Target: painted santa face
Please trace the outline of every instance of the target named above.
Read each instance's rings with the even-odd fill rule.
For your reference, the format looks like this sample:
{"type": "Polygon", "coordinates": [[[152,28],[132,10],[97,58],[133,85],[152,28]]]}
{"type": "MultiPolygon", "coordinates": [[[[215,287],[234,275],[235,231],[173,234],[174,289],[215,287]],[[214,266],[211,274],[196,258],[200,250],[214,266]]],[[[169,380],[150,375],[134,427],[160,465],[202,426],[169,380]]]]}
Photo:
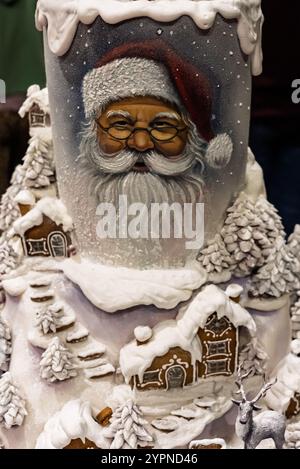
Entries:
{"type": "MultiPolygon", "coordinates": [[[[183,119],[174,106],[152,97],[137,97],[121,100],[118,102],[110,104],[98,119],[98,138],[100,148],[108,155],[115,155],[126,148],[139,152],[148,152],[155,149],[170,160],[170,164],[181,154],[185,148],[187,142],[188,128],[183,119]],[[126,139],[127,133],[132,132],[130,136],[126,139]]],[[[133,170],[142,172],[149,170],[142,160],[134,165],[133,170]]]]}

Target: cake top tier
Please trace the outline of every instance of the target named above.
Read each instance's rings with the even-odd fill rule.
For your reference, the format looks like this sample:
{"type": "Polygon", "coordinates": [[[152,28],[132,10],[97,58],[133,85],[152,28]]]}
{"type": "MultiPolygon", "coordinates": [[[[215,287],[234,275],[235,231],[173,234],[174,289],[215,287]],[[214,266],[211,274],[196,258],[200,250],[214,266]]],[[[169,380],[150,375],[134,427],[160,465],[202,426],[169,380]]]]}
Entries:
{"type": "Polygon", "coordinates": [[[72,44],[79,22],[89,25],[99,16],[106,22],[110,24],[115,24],[125,20],[140,17],[147,17],[160,22],[171,22],[184,15],[190,16],[199,28],[206,30],[213,26],[217,13],[228,19],[236,19],[238,23],[237,30],[243,52],[252,56],[252,74],[259,74],[261,70],[262,57],[261,48],[261,27],[263,20],[261,8],[261,0],[123,0],[38,0],[36,15],[36,23],[39,30],[47,27],[49,46],[52,52],[58,55],[62,55],[66,53],[72,44]]]}

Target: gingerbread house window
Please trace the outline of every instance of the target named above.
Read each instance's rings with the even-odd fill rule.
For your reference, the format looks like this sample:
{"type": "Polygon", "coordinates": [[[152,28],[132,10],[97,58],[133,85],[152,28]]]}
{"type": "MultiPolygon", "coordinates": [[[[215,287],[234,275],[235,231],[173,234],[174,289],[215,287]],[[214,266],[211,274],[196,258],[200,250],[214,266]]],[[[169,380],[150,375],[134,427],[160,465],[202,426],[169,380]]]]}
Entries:
{"type": "Polygon", "coordinates": [[[229,367],[230,363],[228,359],[224,359],[220,360],[211,360],[207,361],[206,365],[207,369],[206,375],[214,375],[222,373],[229,374],[230,374],[230,372],[229,367]]]}
{"type": "Polygon", "coordinates": [[[30,126],[33,127],[45,127],[46,125],[46,114],[41,111],[40,112],[36,111],[34,112],[30,112],[29,117],[30,115],[30,126]]]}
{"type": "Polygon", "coordinates": [[[46,240],[43,238],[35,240],[27,240],[28,245],[29,247],[28,254],[31,255],[48,255],[48,252],[46,240]]]}
{"type": "Polygon", "coordinates": [[[185,382],[186,373],[183,367],[179,365],[175,365],[168,368],[168,369],[166,373],[166,378],[168,385],[168,389],[178,388],[182,388],[184,386],[185,382]]]}
{"type": "Polygon", "coordinates": [[[216,313],[215,312],[208,320],[206,324],[205,329],[211,332],[215,335],[221,335],[227,331],[230,327],[230,323],[227,319],[227,318],[223,317],[219,319],[216,313]]]}
{"type": "Polygon", "coordinates": [[[49,239],[49,244],[51,251],[52,256],[55,257],[66,257],[67,255],[67,242],[66,238],[64,234],[60,232],[55,232],[50,234],[49,239]]]}
{"type": "Polygon", "coordinates": [[[144,383],[159,382],[159,370],[155,371],[149,371],[144,373],[143,380],[144,383]]]}
{"type": "Polygon", "coordinates": [[[207,356],[224,355],[228,355],[230,352],[229,347],[229,343],[228,338],[227,340],[221,341],[208,342],[206,343],[207,349],[207,356]]]}

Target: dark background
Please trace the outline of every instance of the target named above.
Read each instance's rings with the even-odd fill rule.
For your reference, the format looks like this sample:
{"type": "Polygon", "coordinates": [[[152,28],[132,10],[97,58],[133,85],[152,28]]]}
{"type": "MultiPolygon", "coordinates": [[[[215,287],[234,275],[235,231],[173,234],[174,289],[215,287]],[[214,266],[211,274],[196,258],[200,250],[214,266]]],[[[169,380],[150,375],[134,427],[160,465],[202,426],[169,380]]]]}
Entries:
{"type": "MultiPolygon", "coordinates": [[[[269,199],[278,209],[288,234],[292,231],[295,224],[300,222],[300,104],[292,104],[292,81],[300,78],[300,1],[294,1],[290,5],[274,0],[261,0],[265,18],[263,33],[264,69],[262,76],[253,79],[253,94],[252,117],[250,136],[250,145],[258,161],[263,166],[269,199]]],[[[0,0],[0,78],[5,78],[11,73],[18,83],[17,89],[9,90],[7,105],[0,105],[0,195],[5,189],[15,165],[20,162],[25,153],[28,136],[27,122],[19,119],[16,112],[25,95],[28,84],[34,83],[45,84],[42,61],[42,36],[34,30],[33,12],[36,0],[0,0]],[[11,21],[7,20],[11,14],[11,21]]]]}

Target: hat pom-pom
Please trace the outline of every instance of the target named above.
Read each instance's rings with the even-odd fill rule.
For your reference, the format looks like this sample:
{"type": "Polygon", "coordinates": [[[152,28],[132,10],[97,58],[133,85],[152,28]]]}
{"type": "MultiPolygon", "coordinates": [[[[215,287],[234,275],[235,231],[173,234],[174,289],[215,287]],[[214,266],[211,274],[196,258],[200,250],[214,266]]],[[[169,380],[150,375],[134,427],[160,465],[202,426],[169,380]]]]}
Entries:
{"type": "Polygon", "coordinates": [[[207,148],[205,156],[206,161],[209,166],[215,169],[221,169],[225,167],[229,162],[232,156],[233,150],[233,144],[231,139],[228,134],[224,133],[217,136],[210,141],[207,148]]]}

